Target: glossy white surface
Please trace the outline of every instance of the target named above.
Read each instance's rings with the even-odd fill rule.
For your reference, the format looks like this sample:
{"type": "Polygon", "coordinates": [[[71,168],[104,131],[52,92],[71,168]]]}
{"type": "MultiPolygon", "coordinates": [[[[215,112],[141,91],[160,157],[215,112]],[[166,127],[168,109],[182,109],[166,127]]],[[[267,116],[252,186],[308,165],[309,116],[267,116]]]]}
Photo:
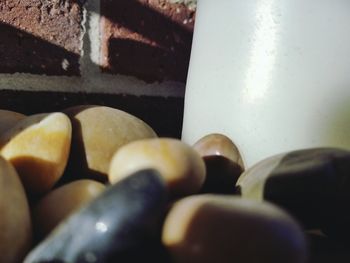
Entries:
{"type": "Polygon", "coordinates": [[[192,144],[207,133],[218,132],[226,134],[238,145],[247,167],[270,155],[290,150],[320,146],[331,146],[350,148],[350,0],[228,0],[199,0],[196,21],[191,59],[185,98],[185,110],[183,132],[183,141],[192,144]]]}

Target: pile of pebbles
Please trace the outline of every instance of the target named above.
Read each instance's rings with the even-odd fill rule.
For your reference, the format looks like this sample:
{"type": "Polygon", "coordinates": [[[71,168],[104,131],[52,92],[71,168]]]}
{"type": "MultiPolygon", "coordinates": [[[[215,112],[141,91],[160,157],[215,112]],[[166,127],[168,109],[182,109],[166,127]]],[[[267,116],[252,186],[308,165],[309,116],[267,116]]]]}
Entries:
{"type": "Polygon", "coordinates": [[[191,147],[180,140],[169,138],[158,138],[152,128],[136,117],[117,109],[101,106],[86,105],[69,108],[60,112],[39,114],[27,116],[15,112],[0,110],[0,224],[0,262],[87,262],[186,262],[295,263],[324,262],[324,254],[316,254],[317,250],[323,250],[331,243],[333,251],[340,247],[333,244],[348,244],[350,216],[347,206],[350,202],[350,152],[341,149],[329,148],[305,149],[269,157],[246,170],[237,147],[229,138],[221,134],[208,134],[191,147]]]}

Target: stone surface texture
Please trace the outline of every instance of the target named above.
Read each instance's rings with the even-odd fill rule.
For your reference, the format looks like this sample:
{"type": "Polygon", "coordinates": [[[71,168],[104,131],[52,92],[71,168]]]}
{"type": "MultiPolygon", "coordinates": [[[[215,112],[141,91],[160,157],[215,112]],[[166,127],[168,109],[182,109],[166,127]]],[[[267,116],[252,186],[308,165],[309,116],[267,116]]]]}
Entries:
{"type": "Polygon", "coordinates": [[[0,73],[12,73],[19,72],[52,75],[79,75],[79,60],[81,52],[83,29],[82,25],[84,0],[75,1],[71,0],[9,0],[7,1],[0,1],[0,57],[1,61],[0,68],[0,73]]]}
{"type": "Polygon", "coordinates": [[[2,109],[32,113],[51,112],[53,108],[61,110],[69,106],[84,104],[92,104],[113,106],[134,114],[149,123],[160,135],[180,138],[181,134],[184,90],[190,54],[196,6],[196,1],[191,0],[167,1],[123,0],[114,1],[100,0],[93,1],[77,0],[5,0],[0,2],[0,98],[2,109]]]}
{"type": "Polygon", "coordinates": [[[177,3],[164,0],[121,0],[117,1],[105,0],[101,0],[101,12],[102,20],[101,24],[102,32],[101,54],[102,60],[102,68],[107,72],[115,74],[123,74],[135,76],[149,82],[155,81],[170,80],[185,82],[187,77],[187,73],[193,33],[195,10],[195,5],[190,5],[179,2],[177,3]]]}

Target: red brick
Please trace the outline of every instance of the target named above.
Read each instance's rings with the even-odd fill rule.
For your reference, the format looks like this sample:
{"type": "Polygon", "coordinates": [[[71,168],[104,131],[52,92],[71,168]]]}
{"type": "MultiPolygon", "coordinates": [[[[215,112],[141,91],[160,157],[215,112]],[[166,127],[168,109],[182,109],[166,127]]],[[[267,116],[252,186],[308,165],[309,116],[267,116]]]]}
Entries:
{"type": "Polygon", "coordinates": [[[83,30],[81,24],[83,20],[83,1],[61,0],[9,0],[0,2],[0,73],[10,73],[21,72],[38,74],[57,75],[79,75],[79,61],[82,45],[81,41],[83,30]]]}
{"type": "Polygon", "coordinates": [[[195,11],[190,9],[183,4],[173,4],[165,0],[101,0],[101,10],[102,46],[101,50],[103,59],[102,64],[103,71],[108,73],[132,75],[149,82],[169,80],[184,82],[186,81],[189,60],[191,47],[195,14],[195,11]]]}

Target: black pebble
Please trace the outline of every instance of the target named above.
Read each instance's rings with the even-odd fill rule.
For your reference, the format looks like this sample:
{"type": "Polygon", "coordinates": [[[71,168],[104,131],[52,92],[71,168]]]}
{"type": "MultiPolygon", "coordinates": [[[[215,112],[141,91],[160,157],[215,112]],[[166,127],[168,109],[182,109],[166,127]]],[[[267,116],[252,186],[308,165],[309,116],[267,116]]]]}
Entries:
{"type": "Polygon", "coordinates": [[[83,262],[90,263],[113,262],[139,262],[143,261],[164,262],[167,256],[160,243],[160,232],[167,201],[167,193],[165,185],[158,172],[151,170],[143,170],[132,175],[112,186],[96,199],[63,222],[53,231],[51,235],[38,245],[25,259],[25,263],[42,262],[83,262]]]}
{"type": "Polygon", "coordinates": [[[205,163],[206,169],[206,178],[204,183],[199,193],[205,193],[228,194],[235,194],[235,189],[236,191],[235,185],[240,175],[242,174],[243,170],[241,166],[227,158],[223,156],[216,155],[208,156],[202,157],[205,163]]]}

